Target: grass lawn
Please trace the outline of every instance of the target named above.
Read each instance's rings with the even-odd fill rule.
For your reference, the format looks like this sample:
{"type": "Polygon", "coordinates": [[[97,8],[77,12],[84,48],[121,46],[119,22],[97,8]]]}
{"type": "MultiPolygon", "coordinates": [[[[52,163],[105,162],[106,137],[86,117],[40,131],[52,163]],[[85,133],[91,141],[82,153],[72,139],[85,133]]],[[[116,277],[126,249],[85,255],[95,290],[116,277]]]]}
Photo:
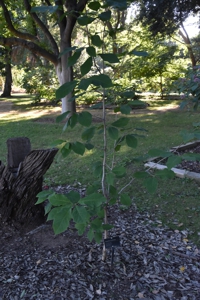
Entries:
{"type": "MultiPolygon", "coordinates": [[[[180,102],[177,100],[153,100],[152,98],[146,101],[151,104],[147,109],[134,111],[129,115],[130,121],[126,133],[137,133],[144,136],[138,138],[138,145],[136,149],[132,149],[125,146],[116,154],[116,163],[127,166],[128,170],[126,180],[119,180],[118,185],[121,187],[128,182],[134,171],[143,169],[143,164],[134,162],[134,158],[143,155],[153,148],[168,149],[183,143],[180,133],[181,130],[193,131],[193,122],[199,122],[199,113],[191,111],[183,111],[172,108],[180,102]],[[147,131],[138,131],[137,128],[144,129],[147,131]]],[[[160,221],[154,226],[167,225],[174,229],[181,230],[188,230],[190,238],[194,240],[200,247],[200,208],[199,195],[200,183],[187,179],[174,178],[169,180],[160,180],[156,194],[149,194],[138,179],[133,181],[132,185],[128,187],[127,192],[130,192],[136,205],[139,210],[148,210],[150,215],[154,216],[160,221]]],[[[73,129],[67,129],[64,133],[62,130],[64,124],[56,123],[54,118],[61,112],[59,107],[38,107],[31,105],[31,96],[16,94],[11,98],[13,106],[6,109],[2,109],[2,101],[10,102],[10,100],[1,98],[0,103],[0,128],[1,132],[0,139],[0,159],[6,164],[6,140],[11,137],[24,136],[29,138],[34,149],[51,147],[54,141],[61,138],[70,141],[74,141],[81,140],[80,135],[82,128],[78,125],[73,129]]],[[[102,160],[102,133],[97,133],[93,139],[94,149],[85,153],[83,157],[75,154],[71,154],[64,159],[59,154],[45,176],[45,185],[51,185],[73,184],[75,185],[79,182],[86,187],[96,180],[93,171],[94,162],[102,160]]],[[[90,110],[94,118],[94,126],[100,127],[99,117],[101,117],[101,110],[90,110]]],[[[111,110],[107,110],[108,122],[112,122],[117,119],[120,115],[114,115],[111,110]]],[[[112,148],[113,142],[108,140],[108,157],[110,164],[112,160],[112,148]]]]}

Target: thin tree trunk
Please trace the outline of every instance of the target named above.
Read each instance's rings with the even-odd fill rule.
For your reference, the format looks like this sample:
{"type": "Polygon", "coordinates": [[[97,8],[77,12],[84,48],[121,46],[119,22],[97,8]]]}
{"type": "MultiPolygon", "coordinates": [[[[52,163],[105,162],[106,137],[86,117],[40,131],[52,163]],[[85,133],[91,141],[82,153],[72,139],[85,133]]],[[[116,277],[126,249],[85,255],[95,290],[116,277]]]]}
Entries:
{"type": "Polygon", "coordinates": [[[183,39],[185,44],[187,47],[190,58],[191,59],[192,67],[195,67],[196,65],[196,60],[193,52],[192,45],[192,44],[186,30],[185,29],[182,23],[181,26],[183,30],[184,31],[180,30],[179,29],[179,34],[182,38],[183,39]]]}

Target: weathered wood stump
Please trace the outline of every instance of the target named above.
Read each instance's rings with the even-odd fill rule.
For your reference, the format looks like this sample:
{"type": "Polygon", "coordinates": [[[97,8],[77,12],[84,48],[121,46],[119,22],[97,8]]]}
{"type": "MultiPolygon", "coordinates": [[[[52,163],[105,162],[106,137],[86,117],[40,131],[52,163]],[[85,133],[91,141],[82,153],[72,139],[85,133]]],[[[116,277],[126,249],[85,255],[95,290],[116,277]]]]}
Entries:
{"type": "Polygon", "coordinates": [[[42,210],[44,215],[44,211],[42,206],[35,206],[37,199],[36,195],[42,190],[43,175],[44,175],[52,163],[58,149],[33,150],[31,151],[29,140],[26,138],[16,138],[7,140],[8,152],[8,163],[7,168],[0,160],[0,212],[2,221],[14,220],[22,224],[27,224],[36,215],[42,210]],[[18,147],[17,139],[19,139],[19,147],[14,152],[14,148],[18,147]]]}

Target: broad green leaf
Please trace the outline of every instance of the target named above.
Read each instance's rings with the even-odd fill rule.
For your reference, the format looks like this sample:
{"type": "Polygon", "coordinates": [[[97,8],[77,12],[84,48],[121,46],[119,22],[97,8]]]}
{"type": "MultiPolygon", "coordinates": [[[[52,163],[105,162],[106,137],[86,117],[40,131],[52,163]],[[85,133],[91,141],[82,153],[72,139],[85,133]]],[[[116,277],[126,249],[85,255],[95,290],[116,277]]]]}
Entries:
{"type": "Polygon", "coordinates": [[[92,84],[96,86],[102,86],[102,88],[108,88],[112,86],[112,84],[113,86],[112,81],[109,76],[104,74],[99,74],[101,75],[95,75],[90,78],[92,80],[92,84]]]}
{"type": "Polygon", "coordinates": [[[71,205],[70,201],[65,195],[61,194],[57,194],[53,193],[55,194],[50,195],[48,199],[50,203],[54,206],[60,206],[71,205]]]}
{"type": "MultiPolygon", "coordinates": [[[[64,206],[56,208],[54,209],[57,210],[53,218],[53,229],[55,234],[59,234],[65,231],[69,226],[69,225],[71,218],[71,210],[67,207],[62,207],[64,206]]],[[[54,210],[53,208],[50,213],[54,210]]]]}
{"type": "Polygon", "coordinates": [[[129,123],[130,119],[125,117],[121,117],[123,118],[120,118],[116,121],[111,124],[112,126],[122,128],[124,127],[129,123]]]}
{"type": "Polygon", "coordinates": [[[100,14],[98,16],[99,19],[104,22],[105,21],[106,21],[110,20],[111,16],[111,12],[112,11],[108,10],[104,12],[103,12],[100,14]]]}
{"type": "Polygon", "coordinates": [[[82,132],[82,136],[81,136],[83,140],[87,140],[85,141],[91,140],[94,135],[95,131],[95,127],[91,127],[86,129],[82,132]]]}
{"type": "Polygon", "coordinates": [[[121,194],[120,197],[120,201],[122,205],[129,206],[132,204],[132,201],[128,194],[124,193],[126,194],[121,194]]]}
{"type": "Polygon", "coordinates": [[[66,141],[64,140],[59,139],[57,140],[56,140],[51,143],[51,147],[58,147],[62,144],[66,143],[66,141]]]}
{"type": "Polygon", "coordinates": [[[133,55],[145,57],[149,55],[148,52],[144,51],[139,51],[133,50],[130,52],[128,53],[132,55],[133,53],[133,55]]]}
{"type": "Polygon", "coordinates": [[[131,147],[132,148],[136,148],[137,146],[137,140],[134,135],[128,134],[130,135],[126,135],[126,142],[127,146],[131,147]]]}
{"type": "Polygon", "coordinates": [[[118,63],[119,61],[119,60],[116,54],[112,54],[108,53],[106,54],[99,54],[99,55],[103,60],[108,62],[111,63],[118,63]]]}
{"type": "Polygon", "coordinates": [[[91,207],[96,206],[101,206],[104,202],[105,204],[106,200],[104,196],[98,193],[94,193],[89,195],[88,195],[85,197],[79,200],[79,203],[90,207],[91,205],[91,207]]]}
{"type": "Polygon", "coordinates": [[[78,117],[77,113],[72,113],[74,114],[70,117],[69,122],[69,124],[71,128],[74,128],[78,121],[78,117]]]}
{"type": "Polygon", "coordinates": [[[98,1],[94,1],[90,3],[89,2],[88,6],[91,10],[98,11],[101,6],[99,2],[98,1]]]}
{"type": "Polygon", "coordinates": [[[87,74],[91,69],[93,63],[92,61],[92,57],[89,57],[81,66],[80,68],[81,72],[82,77],[83,76],[87,74]]]}
{"type": "Polygon", "coordinates": [[[59,58],[63,55],[70,52],[75,50],[77,47],[75,46],[73,47],[69,47],[65,48],[65,50],[60,53],[58,57],[59,58]]]}
{"type": "Polygon", "coordinates": [[[125,10],[127,9],[127,1],[125,0],[107,0],[105,1],[106,3],[109,7],[113,7],[114,9],[125,10]]]}
{"type": "Polygon", "coordinates": [[[100,218],[94,218],[96,219],[92,220],[90,225],[92,229],[96,231],[100,232],[104,231],[102,229],[102,219],[100,218]]]}
{"type": "Polygon", "coordinates": [[[190,161],[200,161],[200,154],[198,153],[185,153],[181,156],[182,158],[182,159],[190,161]]]}
{"type": "Polygon", "coordinates": [[[97,47],[101,47],[103,43],[104,42],[100,39],[99,35],[95,34],[96,35],[92,35],[91,38],[92,44],[97,47]]]}
{"type": "Polygon", "coordinates": [[[127,98],[128,99],[129,98],[133,98],[135,96],[135,92],[133,91],[126,91],[122,93],[121,92],[121,96],[127,98]]]}
{"type": "Polygon", "coordinates": [[[87,236],[90,242],[92,242],[92,241],[94,237],[94,231],[91,229],[90,229],[87,234],[87,236]]]}
{"type": "Polygon", "coordinates": [[[117,145],[116,146],[114,150],[116,151],[114,152],[116,152],[120,151],[121,147],[121,145],[119,144],[117,145]]]}
{"type": "Polygon", "coordinates": [[[103,224],[102,227],[104,230],[109,230],[113,228],[114,226],[110,224],[103,224]]]}
{"type": "Polygon", "coordinates": [[[81,224],[77,223],[76,222],[75,227],[78,231],[78,235],[80,236],[83,235],[84,231],[85,233],[86,228],[86,224],[81,224]]]}
{"type": "Polygon", "coordinates": [[[113,186],[114,184],[115,179],[115,175],[112,173],[108,173],[106,177],[106,181],[109,185],[113,186]]]}
{"type": "Polygon", "coordinates": [[[133,173],[134,178],[141,179],[141,178],[145,178],[149,177],[149,174],[147,172],[143,171],[136,171],[138,172],[134,172],[134,175],[133,173]]]}
{"type": "Polygon", "coordinates": [[[117,194],[117,190],[114,186],[110,185],[109,188],[109,194],[113,197],[117,197],[118,193],[117,194]]]}
{"type": "Polygon", "coordinates": [[[102,174],[102,162],[99,161],[97,162],[93,165],[93,171],[95,176],[100,177],[102,174]]]}
{"type": "Polygon", "coordinates": [[[37,195],[38,200],[37,201],[35,204],[36,205],[42,203],[46,200],[47,200],[50,195],[55,193],[54,192],[53,190],[45,190],[43,191],[42,191],[39,193],[37,195]]]}
{"type": "Polygon", "coordinates": [[[102,233],[100,232],[95,232],[94,235],[94,239],[96,243],[100,244],[102,240],[102,233]]]}
{"type": "Polygon", "coordinates": [[[172,155],[172,153],[170,152],[165,151],[158,149],[151,149],[148,151],[148,155],[151,157],[168,157],[172,155]]]}
{"type": "Polygon", "coordinates": [[[58,5],[54,5],[56,6],[38,6],[38,7],[36,6],[31,8],[31,13],[55,13],[58,9],[58,5]]]}
{"type": "Polygon", "coordinates": [[[153,177],[149,177],[151,178],[146,178],[143,182],[144,185],[150,193],[152,193],[156,192],[157,186],[157,179],[153,177]]]}
{"type": "Polygon", "coordinates": [[[79,113],[78,117],[78,121],[82,126],[89,127],[91,125],[92,121],[92,116],[89,112],[85,111],[84,111],[80,113],[79,113]]]}
{"type": "Polygon", "coordinates": [[[155,174],[160,177],[166,179],[171,179],[175,177],[175,173],[173,171],[166,168],[162,170],[158,170],[155,174]]]}
{"type": "Polygon", "coordinates": [[[60,151],[62,155],[64,158],[68,156],[70,154],[71,150],[71,143],[66,143],[65,146],[64,145],[60,151]]]}
{"type": "Polygon", "coordinates": [[[73,81],[71,82],[67,82],[61,86],[56,90],[56,99],[61,99],[63,98],[71,92],[73,91],[77,83],[77,81],[73,81]]]}
{"type": "Polygon", "coordinates": [[[170,169],[181,163],[182,159],[180,156],[174,155],[172,156],[170,156],[167,161],[166,166],[167,164],[168,169],[170,169]]]}
{"type": "Polygon", "coordinates": [[[87,223],[89,221],[90,217],[90,215],[84,206],[80,206],[76,205],[73,210],[72,212],[72,216],[75,223],[87,223]]]}
{"type": "Polygon", "coordinates": [[[86,51],[88,54],[89,55],[92,57],[96,57],[96,49],[92,46],[90,46],[86,48],[86,51]]]}
{"type": "Polygon", "coordinates": [[[86,143],[85,146],[86,149],[90,151],[91,150],[94,148],[94,147],[95,146],[90,143],[86,143]]]}
{"type": "Polygon", "coordinates": [[[119,135],[119,132],[117,128],[113,127],[109,127],[108,129],[108,133],[111,139],[112,138],[113,140],[117,140],[119,135]]]}
{"type": "Polygon", "coordinates": [[[120,177],[118,178],[125,176],[126,172],[126,168],[122,166],[117,166],[113,168],[112,171],[116,176],[116,177],[120,177]]]}
{"type": "Polygon", "coordinates": [[[58,123],[64,120],[66,117],[70,112],[71,111],[66,111],[68,112],[65,112],[60,115],[56,117],[56,122],[58,123]]]}
{"type": "Polygon", "coordinates": [[[124,114],[129,115],[131,111],[132,110],[130,106],[126,104],[127,105],[121,105],[120,108],[121,113],[124,114]]]}
{"type": "Polygon", "coordinates": [[[84,26],[92,23],[95,19],[95,18],[85,15],[78,17],[77,22],[78,20],[79,25],[84,26]]]}
{"type": "Polygon", "coordinates": [[[76,51],[73,55],[68,58],[68,61],[67,66],[70,67],[74,65],[77,61],[79,58],[81,54],[81,51],[77,51],[76,49],[76,51]]]}
{"type": "Polygon", "coordinates": [[[73,203],[77,203],[80,199],[80,196],[79,192],[73,191],[69,191],[71,192],[67,193],[66,197],[73,203]]]}
{"type": "Polygon", "coordinates": [[[89,78],[83,78],[82,80],[81,78],[80,84],[79,82],[78,88],[84,90],[85,92],[91,83],[92,85],[92,80],[89,78]]]}
{"type": "Polygon", "coordinates": [[[45,209],[45,215],[46,215],[50,212],[52,208],[52,205],[49,201],[46,206],[45,204],[44,211],[45,209]]]}
{"type": "Polygon", "coordinates": [[[94,183],[88,187],[86,191],[86,195],[94,194],[96,191],[100,189],[100,183],[99,182],[97,183],[98,182],[94,183]]]}
{"type": "Polygon", "coordinates": [[[115,113],[120,112],[120,107],[118,106],[114,108],[114,111],[115,113]]]}
{"type": "Polygon", "coordinates": [[[85,147],[84,144],[81,143],[77,141],[78,142],[72,143],[72,147],[71,148],[75,153],[81,155],[82,157],[85,151],[85,147]]]}

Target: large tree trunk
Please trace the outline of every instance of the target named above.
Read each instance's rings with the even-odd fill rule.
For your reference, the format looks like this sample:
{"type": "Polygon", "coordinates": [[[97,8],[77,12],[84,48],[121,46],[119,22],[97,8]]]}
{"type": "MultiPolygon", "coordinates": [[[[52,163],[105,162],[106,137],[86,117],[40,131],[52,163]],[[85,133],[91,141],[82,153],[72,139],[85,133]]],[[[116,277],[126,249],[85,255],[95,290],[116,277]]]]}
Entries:
{"type": "MultiPolygon", "coordinates": [[[[56,66],[56,71],[60,86],[68,82],[72,82],[74,78],[73,77],[73,68],[72,66],[68,67],[68,60],[71,55],[71,51],[69,51],[61,56],[59,63],[56,66]]],[[[76,112],[76,105],[75,100],[73,101],[68,101],[72,98],[73,94],[71,93],[70,93],[63,98],[62,99],[62,113],[69,111],[72,112],[70,113],[76,112]]],[[[66,49],[71,47],[71,38],[66,41],[61,40],[61,53],[64,51],[66,51],[66,49]]]]}
{"type": "Polygon", "coordinates": [[[12,78],[11,57],[11,48],[7,49],[5,49],[5,72],[6,76],[5,81],[3,93],[2,92],[1,97],[11,97],[12,82],[12,78]]]}
{"type": "Polygon", "coordinates": [[[9,167],[5,167],[0,160],[0,212],[2,221],[7,221],[12,220],[18,223],[23,224],[27,224],[35,217],[42,212],[44,216],[44,210],[42,206],[35,206],[37,199],[36,195],[42,190],[43,175],[45,174],[47,170],[50,166],[58,150],[59,149],[47,149],[43,150],[34,150],[30,152],[20,164],[18,168],[17,173],[12,172],[9,167]]]}

